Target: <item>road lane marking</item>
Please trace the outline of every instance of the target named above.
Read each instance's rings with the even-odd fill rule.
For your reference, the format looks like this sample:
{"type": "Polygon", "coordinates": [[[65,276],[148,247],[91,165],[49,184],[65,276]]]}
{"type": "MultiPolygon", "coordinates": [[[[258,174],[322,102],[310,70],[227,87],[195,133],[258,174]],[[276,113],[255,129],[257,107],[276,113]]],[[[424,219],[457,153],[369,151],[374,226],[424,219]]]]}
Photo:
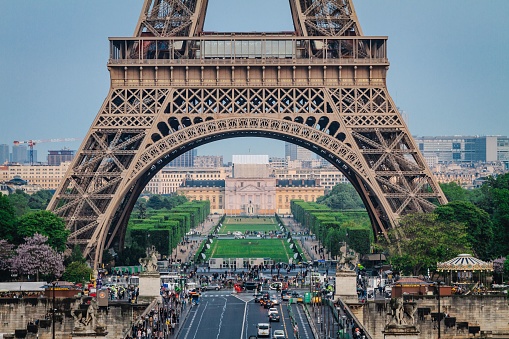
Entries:
{"type": "Polygon", "coordinates": [[[219,338],[221,331],[222,321],[224,314],[226,310],[227,300],[228,302],[227,298],[224,298],[225,301],[222,312],[220,317],[218,329],[218,333],[216,337],[216,339],[220,339],[219,338]]]}
{"type": "Polygon", "coordinates": [[[302,314],[297,304],[296,306],[297,312],[299,316],[302,326],[304,334],[306,338],[310,338],[309,337],[306,326],[304,325],[305,323],[303,319],[302,314]]]}
{"type": "Polygon", "coordinates": [[[241,338],[239,339],[242,339],[244,335],[244,327],[246,332],[245,334],[247,339],[247,327],[245,327],[246,320],[248,315],[247,308],[247,306],[248,302],[245,302],[244,315],[243,320],[241,334],[241,338]]]}
{"type": "Polygon", "coordinates": [[[282,318],[284,330],[285,332],[285,337],[288,337],[288,333],[286,325],[286,323],[284,315],[283,309],[281,304],[279,304],[280,308],[280,315],[281,313],[280,319],[281,321],[281,317],[282,318]]]}
{"type": "MultiPolygon", "coordinates": [[[[200,319],[196,328],[195,334],[194,334],[193,338],[196,338],[196,335],[203,317],[206,308],[208,304],[208,302],[206,302],[204,306],[204,309],[202,313],[201,314],[200,319]]],[[[196,316],[198,314],[198,310],[196,310],[195,314],[192,319],[187,332],[184,338],[184,339],[188,339],[187,338],[191,329],[196,316]]],[[[199,305],[197,305],[198,307],[199,309],[199,305]]]]}

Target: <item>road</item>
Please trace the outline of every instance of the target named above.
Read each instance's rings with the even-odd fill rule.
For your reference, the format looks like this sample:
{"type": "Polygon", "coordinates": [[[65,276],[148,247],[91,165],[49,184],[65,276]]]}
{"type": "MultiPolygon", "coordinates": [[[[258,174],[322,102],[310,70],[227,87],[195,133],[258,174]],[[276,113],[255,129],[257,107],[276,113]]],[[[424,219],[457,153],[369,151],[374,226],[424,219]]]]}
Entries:
{"type": "MultiPolygon", "coordinates": [[[[198,339],[202,338],[217,339],[248,339],[250,335],[257,336],[257,323],[267,323],[268,319],[267,310],[254,301],[251,293],[242,293],[236,294],[229,291],[222,290],[220,291],[211,291],[203,292],[199,305],[195,305],[190,311],[179,333],[178,339],[198,339]]],[[[275,330],[281,329],[285,331],[287,338],[291,339],[295,338],[291,321],[289,315],[287,302],[282,302],[278,307],[281,318],[280,322],[271,322],[271,333],[275,330]]],[[[299,328],[300,338],[307,339],[313,339],[312,333],[301,305],[291,304],[292,313],[296,319],[299,328]]]]}

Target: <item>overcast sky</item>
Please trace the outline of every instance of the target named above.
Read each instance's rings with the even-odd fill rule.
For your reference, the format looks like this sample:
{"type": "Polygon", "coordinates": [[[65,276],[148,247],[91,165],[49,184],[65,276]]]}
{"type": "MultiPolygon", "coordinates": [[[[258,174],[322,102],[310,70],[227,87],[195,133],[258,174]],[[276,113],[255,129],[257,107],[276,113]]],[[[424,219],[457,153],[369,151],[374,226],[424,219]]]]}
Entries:
{"type": "MultiPolygon", "coordinates": [[[[389,36],[388,54],[391,65],[388,75],[389,92],[400,108],[405,111],[412,135],[508,135],[509,117],[509,0],[382,0],[353,0],[365,35],[389,36]]],[[[16,1],[0,0],[0,143],[11,144],[15,140],[62,138],[84,138],[109,90],[109,76],[106,66],[108,55],[108,36],[132,36],[144,0],[90,0],[84,1],[54,0],[34,0],[16,1]]],[[[204,26],[206,31],[283,31],[294,30],[287,0],[209,0],[208,15],[204,26]]],[[[267,139],[230,139],[198,148],[198,155],[225,155],[225,160],[229,162],[231,154],[267,154],[277,156],[285,155],[283,142],[267,139]]],[[[78,143],[38,144],[39,162],[47,149],[59,149],[65,146],[76,150],[78,143]]]]}

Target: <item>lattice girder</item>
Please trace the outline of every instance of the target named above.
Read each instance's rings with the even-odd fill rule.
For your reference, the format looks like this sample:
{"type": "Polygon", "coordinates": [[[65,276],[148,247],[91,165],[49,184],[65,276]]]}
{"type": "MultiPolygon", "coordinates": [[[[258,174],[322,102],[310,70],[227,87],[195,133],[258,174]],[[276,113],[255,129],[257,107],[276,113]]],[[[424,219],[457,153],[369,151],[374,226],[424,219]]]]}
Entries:
{"type": "Polygon", "coordinates": [[[385,87],[388,67],[386,37],[363,37],[351,0],[290,0],[296,34],[201,35],[208,0],[145,0],[134,38],[110,38],[110,59],[108,64],[111,80],[110,90],[73,162],[48,207],[65,220],[70,232],[69,245],[84,244],[84,255],[93,255],[96,264],[101,261],[103,249],[123,240],[126,225],[136,199],[150,179],[168,162],[191,149],[221,139],[254,136],[288,141],[309,149],[328,160],[346,176],[359,193],[368,211],[375,233],[387,237],[387,230],[396,226],[400,216],[413,212],[427,212],[446,200],[415,144],[407,127],[385,87]]]}

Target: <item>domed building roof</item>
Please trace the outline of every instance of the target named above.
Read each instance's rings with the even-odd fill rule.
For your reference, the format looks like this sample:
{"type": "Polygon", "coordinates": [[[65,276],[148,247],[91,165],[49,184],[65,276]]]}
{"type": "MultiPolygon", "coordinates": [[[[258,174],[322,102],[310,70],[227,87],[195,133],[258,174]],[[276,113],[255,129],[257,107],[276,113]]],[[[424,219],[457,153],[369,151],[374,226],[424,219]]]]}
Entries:
{"type": "Polygon", "coordinates": [[[468,254],[461,254],[453,259],[441,263],[437,263],[437,270],[441,271],[493,271],[493,262],[485,262],[468,254]]]}

